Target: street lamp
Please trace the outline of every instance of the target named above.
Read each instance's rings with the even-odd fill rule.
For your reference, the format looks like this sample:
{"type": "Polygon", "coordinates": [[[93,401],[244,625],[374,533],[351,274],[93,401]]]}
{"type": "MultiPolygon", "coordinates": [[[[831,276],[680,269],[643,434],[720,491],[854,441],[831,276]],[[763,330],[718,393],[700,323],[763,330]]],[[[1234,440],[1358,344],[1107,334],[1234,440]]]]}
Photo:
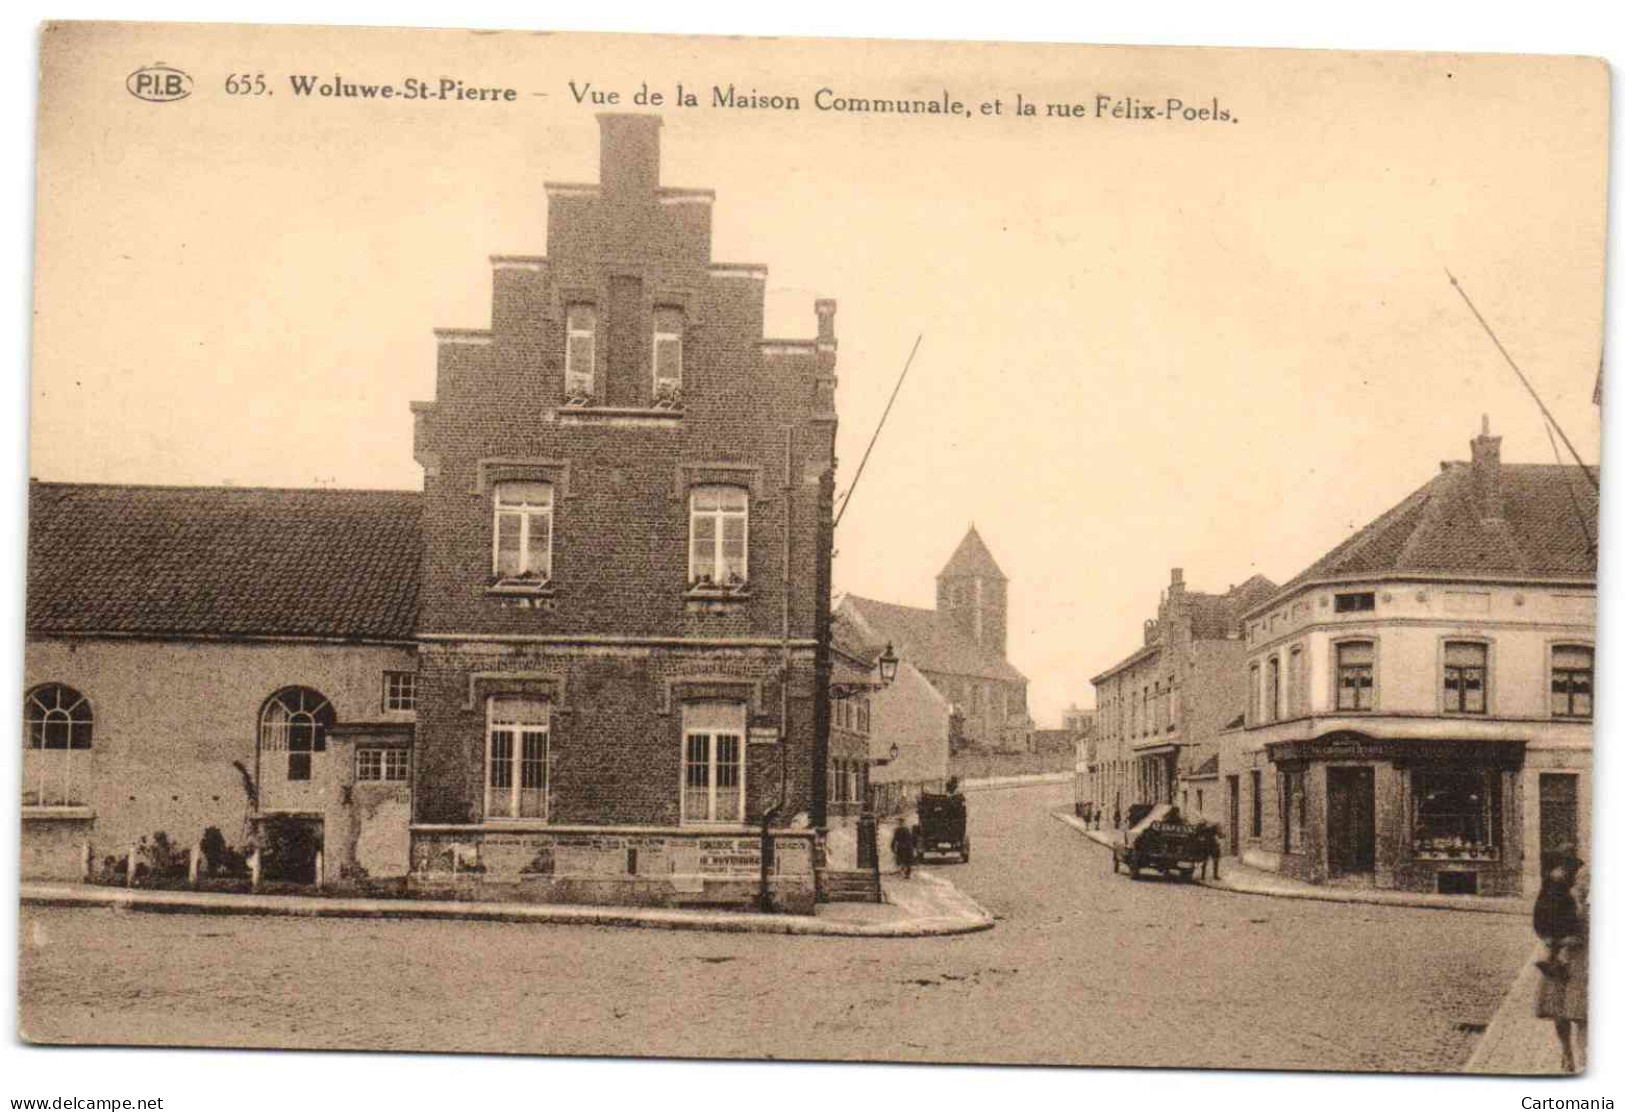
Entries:
{"type": "Polygon", "coordinates": [[[868,680],[830,684],[828,689],[830,701],[840,701],[877,691],[889,686],[895,680],[899,659],[889,641],[886,648],[878,659],[879,682],[868,680]]]}

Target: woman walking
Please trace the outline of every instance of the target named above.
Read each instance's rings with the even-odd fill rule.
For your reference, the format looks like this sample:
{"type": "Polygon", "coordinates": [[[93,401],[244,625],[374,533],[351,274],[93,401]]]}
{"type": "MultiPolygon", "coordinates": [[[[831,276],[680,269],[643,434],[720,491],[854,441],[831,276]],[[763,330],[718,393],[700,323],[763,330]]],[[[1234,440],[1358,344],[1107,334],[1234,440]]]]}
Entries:
{"type": "Polygon", "coordinates": [[[1552,1019],[1560,1046],[1563,1071],[1577,1072],[1576,1046],[1582,1063],[1585,1057],[1588,999],[1588,956],[1587,919],[1589,908],[1589,870],[1571,853],[1548,870],[1534,908],[1533,929],[1548,949],[1544,958],[1536,963],[1542,975],[1536,1006],[1536,1017],[1552,1019]]]}
{"type": "Polygon", "coordinates": [[[897,867],[904,879],[910,878],[915,855],[916,841],[914,830],[905,815],[894,831],[891,841],[891,847],[897,867]]]}

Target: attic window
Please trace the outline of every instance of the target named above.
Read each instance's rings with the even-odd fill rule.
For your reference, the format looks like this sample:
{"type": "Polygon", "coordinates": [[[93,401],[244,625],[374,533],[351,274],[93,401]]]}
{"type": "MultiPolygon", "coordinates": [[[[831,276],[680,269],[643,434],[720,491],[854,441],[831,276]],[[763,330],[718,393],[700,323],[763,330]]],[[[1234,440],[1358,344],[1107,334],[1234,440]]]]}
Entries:
{"type": "Polygon", "coordinates": [[[1356,592],[1339,594],[1335,596],[1334,605],[1335,612],[1340,613],[1370,611],[1375,611],[1375,592],[1356,592]]]}

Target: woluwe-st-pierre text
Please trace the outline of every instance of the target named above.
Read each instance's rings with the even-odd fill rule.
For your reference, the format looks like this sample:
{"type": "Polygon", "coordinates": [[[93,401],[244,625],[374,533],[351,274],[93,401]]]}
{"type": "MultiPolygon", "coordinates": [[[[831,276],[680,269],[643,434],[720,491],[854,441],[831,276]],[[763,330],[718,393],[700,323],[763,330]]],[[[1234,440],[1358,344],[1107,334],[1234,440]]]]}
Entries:
{"type": "Polygon", "coordinates": [[[510,87],[480,86],[457,78],[443,77],[433,80],[410,76],[399,84],[364,82],[348,80],[338,73],[329,78],[312,75],[290,75],[289,79],[294,95],[299,97],[344,98],[422,101],[465,102],[514,102],[518,96],[517,90],[510,87]]]}

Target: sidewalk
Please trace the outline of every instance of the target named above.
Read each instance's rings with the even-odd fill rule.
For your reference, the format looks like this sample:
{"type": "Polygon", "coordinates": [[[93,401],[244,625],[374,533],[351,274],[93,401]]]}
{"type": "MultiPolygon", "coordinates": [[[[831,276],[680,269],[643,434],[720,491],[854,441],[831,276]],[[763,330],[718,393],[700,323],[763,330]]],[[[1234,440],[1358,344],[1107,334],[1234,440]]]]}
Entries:
{"type": "MultiPolygon", "coordinates": [[[[1381,905],[1506,915],[1527,918],[1532,914],[1533,900],[1510,897],[1452,896],[1359,887],[1313,885],[1239,863],[1235,858],[1226,855],[1221,862],[1222,876],[1218,879],[1197,879],[1192,882],[1208,887],[1242,894],[1357,904],[1381,905]]],[[[1082,821],[1069,813],[1055,811],[1051,816],[1106,848],[1110,848],[1114,831],[1087,829],[1082,821]]]]}
{"type": "Polygon", "coordinates": [[[1563,1075],[1559,1046],[1552,1021],[1535,1017],[1535,1007],[1541,976],[1534,963],[1544,954],[1544,946],[1538,943],[1461,1071],[1465,1073],[1508,1075],[1563,1075]]]}
{"type": "Polygon", "coordinates": [[[912,879],[883,878],[884,904],[820,904],[817,916],[791,915],[742,911],[352,898],[317,896],[280,896],[126,889],[78,884],[23,883],[20,902],[40,906],[109,908],[127,911],[161,913],[393,919],[400,918],[648,928],[654,929],[851,937],[909,938],[963,934],[992,928],[993,917],[947,881],[917,870],[912,879]]]}

